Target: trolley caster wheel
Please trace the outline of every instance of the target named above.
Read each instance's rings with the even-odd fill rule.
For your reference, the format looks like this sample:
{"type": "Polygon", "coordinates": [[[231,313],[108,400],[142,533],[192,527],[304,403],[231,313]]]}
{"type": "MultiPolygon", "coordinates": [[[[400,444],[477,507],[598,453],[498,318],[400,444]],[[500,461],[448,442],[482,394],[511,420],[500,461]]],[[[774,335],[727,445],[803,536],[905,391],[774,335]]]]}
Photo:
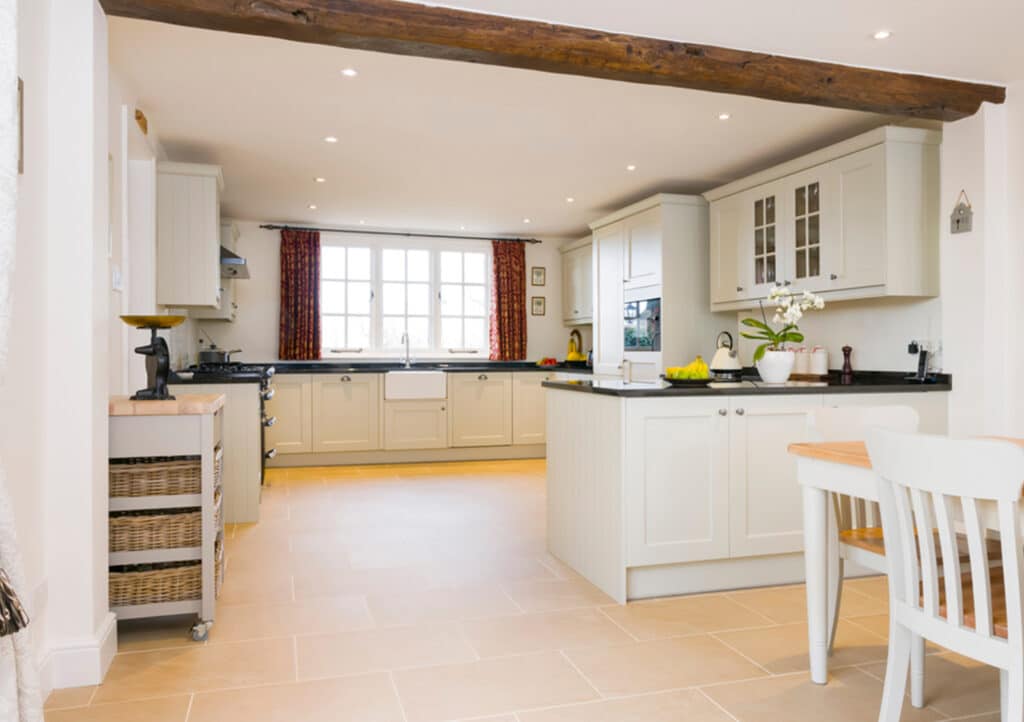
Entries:
{"type": "Polygon", "coordinates": [[[203,642],[207,641],[210,627],[212,626],[212,622],[201,622],[194,625],[191,630],[191,637],[194,642],[203,642]]]}

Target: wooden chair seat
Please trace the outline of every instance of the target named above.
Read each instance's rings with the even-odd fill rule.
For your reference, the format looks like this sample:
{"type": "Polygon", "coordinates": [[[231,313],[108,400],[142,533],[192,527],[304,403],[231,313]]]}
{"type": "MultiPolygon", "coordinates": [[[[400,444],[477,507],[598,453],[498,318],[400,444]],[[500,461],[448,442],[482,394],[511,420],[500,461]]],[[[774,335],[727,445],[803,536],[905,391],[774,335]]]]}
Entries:
{"type": "MultiPolygon", "coordinates": [[[[840,542],[849,546],[859,548],[874,554],[885,556],[885,548],[882,527],[865,527],[839,531],[840,542]]],[[[957,534],[957,543],[961,562],[967,562],[969,558],[967,539],[965,535],[957,534]]],[[[998,559],[1001,553],[999,539],[987,539],[987,550],[990,561],[998,559]]],[[[935,543],[938,548],[940,543],[937,531],[934,531],[935,543]]]]}

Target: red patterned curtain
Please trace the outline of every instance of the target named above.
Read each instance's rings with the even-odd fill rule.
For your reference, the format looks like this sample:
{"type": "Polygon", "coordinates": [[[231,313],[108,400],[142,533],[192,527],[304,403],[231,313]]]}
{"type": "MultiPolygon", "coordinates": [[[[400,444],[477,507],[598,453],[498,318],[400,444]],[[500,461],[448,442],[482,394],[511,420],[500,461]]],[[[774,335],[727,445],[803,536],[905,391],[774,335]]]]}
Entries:
{"type": "Polygon", "coordinates": [[[320,232],[297,229],[283,229],[281,233],[280,259],[281,267],[279,336],[279,357],[283,360],[315,360],[321,358],[320,275],[320,232]]]}
{"type": "Polygon", "coordinates": [[[492,294],[490,328],[490,360],[522,360],[526,358],[527,346],[527,290],[525,248],[522,242],[493,241],[492,294]]]}

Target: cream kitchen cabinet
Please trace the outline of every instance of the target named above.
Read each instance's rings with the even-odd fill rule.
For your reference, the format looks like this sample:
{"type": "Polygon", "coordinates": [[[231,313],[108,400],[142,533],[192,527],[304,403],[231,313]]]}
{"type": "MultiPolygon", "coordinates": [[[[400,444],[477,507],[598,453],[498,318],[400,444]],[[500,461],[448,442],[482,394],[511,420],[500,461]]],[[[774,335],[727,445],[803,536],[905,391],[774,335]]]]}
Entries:
{"type": "Polygon", "coordinates": [[[219,166],[162,162],[157,167],[157,304],[174,307],[187,306],[218,308],[221,303],[220,251],[220,195],[223,190],[223,177],[219,166]]]}
{"type": "Polygon", "coordinates": [[[279,454],[309,453],[313,451],[313,422],[312,397],[313,375],[307,374],[279,374],[274,376],[272,384],[274,396],[266,402],[266,416],[276,419],[275,423],[266,429],[266,449],[276,449],[279,454]]]}
{"type": "Polygon", "coordinates": [[[799,552],[803,549],[802,496],[796,478],[796,461],[788,452],[789,444],[807,440],[808,415],[814,410],[823,406],[823,394],[761,397],[745,396],[731,397],[729,407],[729,495],[730,557],[750,557],[799,552]]]}
{"type": "Polygon", "coordinates": [[[621,376],[624,357],[623,338],[623,308],[624,304],[623,281],[623,266],[624,230],[621,225],[616,224],[594,232],[595,276],[597,291],[595,295],[596,313],[594,329],[594,374],[621,376]]]}
{"type": "Polygon", "coordinates": [[[451,447],[500,446],[512,444],[513,438],[512,408],[513,402],[512,373],[468,372],[448,374],[448,387],[450,442],[451,447]]]}
{"type": "Polygon", "coordinates": [[[369,451],[381,448],[380,438],[381,378],[380,374],[351,374],[329,375],[315,375],[312,387],[312,400],[313,452],[369,451]]]}
{"type": "MultiPolygon", "coordinates": [[[[189,316],[196,319],[229,321],[234,322],[237,318],[237,312],[238,306],[235,295],[235,284],[239,281],[235,279],[222,277],[220,281],[220,299],[217,308],[207,308],[197,307],[189,310],[189,316]]],[[[237,241],[240,235],[238,228],[234,223],[222,223],[220,231],[220,242],[223,247],[233,252],[237,249],[237,241]]]]}
{"type": "Polygon", "coordinates": [[[513,421],[513,445],[542,444],[546,442],[546,411],[545,390],[541,383],[551,378],[552,374],[531,371],[512,373],[513,421]]]}
{"type": "Polygon", "coordinates": [[[624,247],[623,282],[627,289],[658,284],[662,281],[662,260],[661,255],[663,234],[661,208],[655,207],[640,212],[624,220],[624,247]]]}
{"type": "Polygon", "coordinates": [[[448,403],[442,399],[435,400],[384,401],[384,449],[389,450],[441,449],[448,447],[448,403]]]}
{"type": "Polygon", "coordinates": [[[567,325],[591,324],[593,320],[593,247],[591,238],[589,236],[572,244],[562,251],[562,298],[563,320],[567,325]]]}
{"type": "Polygon", "coordinates": [[[730,499],[729,494],[729,429],[728,398],[714,398],[635,399],[626,404],[625,472],[630,482],[625,488],[625,515],[627,534],[627,564],[632,567],[724,558],[729,556],[730,499]]]}
{"type": "Polygon", "coordinates": [[[775,285],[817,292],[836,300],[893,296],[933,296],[938,294],[939,143],[942,135],[937,131],[886,126],[705,193],[711,205],[711,306],[713,310],[748,309],[754,300],[765,298],[775,285]]]}

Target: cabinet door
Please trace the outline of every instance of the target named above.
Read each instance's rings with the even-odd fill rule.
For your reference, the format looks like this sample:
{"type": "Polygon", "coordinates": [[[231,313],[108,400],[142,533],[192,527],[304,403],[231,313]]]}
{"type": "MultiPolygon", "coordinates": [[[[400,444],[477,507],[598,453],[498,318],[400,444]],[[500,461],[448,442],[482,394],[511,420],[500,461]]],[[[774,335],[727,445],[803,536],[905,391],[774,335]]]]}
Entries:
{"type": "Polygon", "coordinates": [[[739,246],[742,272],[741,277],[747,277],[749,282],[743,285],[743,298],[765,298],[773,286],[783,281],[782,267],[784,256],[782,249],[782,223],[780,187],[779,183],[770,183],[739,195],[745,206],[739,227],[741,233],[739,246]]]}
{"type": "Polygon", "coordinates": [[[594,372],[601,375],[621,376],[624,349],[623,328],[623,268],[624,226],[621,222],[598,230],[595,234],[595,279],[597,284],[594,335],[595,362],[594,372]]]}
{"type": "MultiPolygon", "coordinates": [[[[195,307],[189,310],[189,317],[192,318],[229,321],[234,322],[237,318],[238,305],[235,296],[235,280],[230,278],[220,278],[220,299],[216,308],[195,307]]],[[[235,252],[238,235],[237,226],[231,223],[221,224],[220,239],[221,245],[235,252]]]]}
{"type": "Polygon", "coordinates": [[[728,448],[729,432],[728,399],[681,398],[673,399],[635,399],[627,403],[625,465],[628,482],[626,490],[627,562],[629,566],[665,564],[727,558],[729,554],[729,463],[728,448]]]}
{"type": "Polygon", "coordinates": [[[592,255],[592,246],[588,245],[566,252],[563,256],[563,318],[566,323],[591,323],[593,314],[592,255]]]}
{"type": "Polygon", "coordinates": [[[550,374],[538,372],[522,372],[513,374],[513,443],[518,445],[525,444],[543,444],[546,440],[546,409],[545,390],[541,384],[550,378],[550,374]]]}
{"type": "Polygon", "coordinates": [[[216,309],[220,304],[220,217],[218,183],[216,178],[206,175],[191,175],[174,172],[157,172],[157,304],[171,306],[200,306],[216,309]]]}
{"type": "Polygon", "coordinates": [[[710,228],[711,236],[710,259],[710,283],[712,303],[722,303],[745,299],[750,296],[753,267],[746,253],[747,244],[743,239],[753,237],[753,216],[748,212],[747,194],[737,194],[712,203],[710,209],[710,228]]]}
{"type": "Polygon", "coordinates": [[[835,195],[835,186],[832,181],[833,175],[826,165],[786,178],[785,191],[785,201],[780,207],[786,215],[783,235],[786,243],[780,244],[785,257],[782,282],[796,291],[808,290],[816,292],[829,289],[828,273],[824,269],[823,256],[827,226],[826,220],[836,205],[826,201],[835,195]]]}
{"type": "Polygon", "coordinates": [[[828,183],[835,188],[827,197],[823,198],[826,217],[822,218],[826,232],[822,253],[822,272],[829,283],[828,289],[835,290],[880,285],[886,283],[886,216],[887,212],[886,189],[885,146],[876,146],[839,159],[828,164],[828,183]]]}
{"type": "Polygon", "coordinates": [[[512,441],[512,375],[508,373],[450,373],[449,377],[450,427],[450,443],[452,447],[497,446],[511,445],[512,441]]]}
{"type": "Polygon", "coordinates": [[[627,287],[640,287],[661,283],[662,247],[662,235],[661,208],[653,208],[625,219],[624,277],[627,287]]]}
{"type": "Polygon", "coordinates": [[[384,448],[388,450],[427,449],[446,448],[448,443],[447,403],[443,400],[411,400],[407,401],[385,401],[384,406],[384,448]]]}
{"type": "Polygon", "coordinates": [[[313,422],[313,449],[317,452],[332,452],[380,449],[380,376],[376,374],[353,374],[338,376],[318,376],[313,383],[312,398],[313,422]]]}
{"type": "Polygon", "coordinates": [[[730,452],[729,475],[730,505],[730,556],[734,558],[790,553],[802,551],[802,495],[797,482],[795,458],[787,452],[789,444],[806,441],[807,414],[823,405],[823,396],[815,394],[765,397],[733,397],[730,401],[730,452]]]}
{"type": "Polygon", "coordinates": [[[308,453],[313,451],[312,434],[312,376],[306,375],[278,374],[273,379],[274,397],[266,402],[266,416],[276,418],[275,424],[266,429],[266,441],[267,449],[276,449],[279,454],[296,453],[308,453]]]}

